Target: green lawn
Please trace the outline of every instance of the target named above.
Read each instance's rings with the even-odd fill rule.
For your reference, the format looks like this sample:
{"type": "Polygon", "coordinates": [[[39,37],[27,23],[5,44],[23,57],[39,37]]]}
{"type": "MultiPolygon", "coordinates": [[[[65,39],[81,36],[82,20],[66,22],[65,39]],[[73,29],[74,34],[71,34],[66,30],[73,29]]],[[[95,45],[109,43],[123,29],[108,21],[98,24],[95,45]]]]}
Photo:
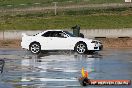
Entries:
{"type": "Polygon", "coordinates": [[[37,6],[35,5],[40,6],[46,6],[44,5],[48,6],[47,5],[51,6],[53,2],[60,2],[58,3],[59,5],[70,4],[70,3],[73,4],[80,4],[78,3],[82,4],[80,3],[87,4],[92,4],[90,3],[94,4],[97,3],[95,4],[100,3],[98,4],[103,3],[122,3],[125,1],[123,0],[0,0],[0,7],[22,7],[33,6],[37,6]],[[39,4],[33,4],[35,3],[41,3],[39,4]],[[24,5],[19,5],[21,4],[26,4],[24,5]],[[6,6],[8,5],[13,5],[11,6],[6,6]]]}
{"type": "Polygon", "coordinates": [[[124,16],[126,15],[122,16],[118,16],[114,15],[109,16],[105,15],[93,16],[88,16],[84,15],[86,16],[57,16],[41,17],[13,17],[3,18],[3,20],[0,20],[0,30],[6,29],[5,30],[11,29],[14,30],[14,29],[21,30],[32,30],[49,29],[61,29],[68,28],[68,29],[73,26],[77,24],[81,26],[82,29],[100,28],[104,28],[102,29],[109,28],[107,29],[112,28],[132,28],[132,16],[130,15],[124,16]]]}
{"type": "MultiPolygon", "coordinates": [[[[103,29],[123,28],[132,28],[132,8],[126,7],[121,7],[123,8],[118,8],[100,9],[79,9],[65,10],[61,10],[57,12],[57,16],[54,16],[54,11],[48,11],[36,12],[14,13],[6,12],[8,13],[1,13],[0,16],[0,30],[31,30],[50,29],[69,29],[73,26],[77,24],[81,26],[82,29],[95,29],[99,28],[103,29]]],[[[22,3],[30,3],[28,4],[39,2],[43,3],[47,3],[47,4],[52,2],[54,1],[53,0],[16,0],[0,0],[1,1],[0,5],[3,4],[11,4],[11,3],[15,5],[22,3]]],[[[94,3],[98,3],[115,2],[124,2],[121,0],[85,0],[85,2],[94,3]]],[[[84,0],[72,0],[72,1],[81,3],[81,1],[84,2],[84,0]]],[[[55,1],[58,1],[63,2],[67,0],[54,0],[55,1]]]]}

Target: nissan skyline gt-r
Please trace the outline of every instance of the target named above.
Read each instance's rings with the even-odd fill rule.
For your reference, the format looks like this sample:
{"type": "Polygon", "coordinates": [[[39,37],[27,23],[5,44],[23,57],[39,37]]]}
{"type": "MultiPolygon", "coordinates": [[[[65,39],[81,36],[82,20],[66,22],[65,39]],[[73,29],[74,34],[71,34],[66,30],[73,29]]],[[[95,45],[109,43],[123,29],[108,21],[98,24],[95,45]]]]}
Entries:
{"type": "Polygon", "coordinates": [[[24,33],[22,33],[22,38],[21,47],[30,51],[34,54],[38,54],[39,53],[43,50],[73,50],[80,54],[82,54],[86,52],[87,51],[98,51],[102,50],[102,46],[103,46],[101,42],[97,40],[90,39],[78,37],[75,36],[71,33],[67,31],[57,30],[47,30],[45,31],[32,36],[29,36],[24,33]]]}

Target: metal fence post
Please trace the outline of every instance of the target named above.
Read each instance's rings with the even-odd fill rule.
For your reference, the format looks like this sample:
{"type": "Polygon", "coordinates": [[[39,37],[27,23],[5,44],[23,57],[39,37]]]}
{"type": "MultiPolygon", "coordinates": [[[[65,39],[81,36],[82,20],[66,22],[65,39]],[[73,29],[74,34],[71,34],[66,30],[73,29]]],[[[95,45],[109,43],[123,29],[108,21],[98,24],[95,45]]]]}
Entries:
{"type": "Polygon", "coordinates": [[[57,15],[57,2],[53,2],[54,4],[54,14],[57,15]]]}

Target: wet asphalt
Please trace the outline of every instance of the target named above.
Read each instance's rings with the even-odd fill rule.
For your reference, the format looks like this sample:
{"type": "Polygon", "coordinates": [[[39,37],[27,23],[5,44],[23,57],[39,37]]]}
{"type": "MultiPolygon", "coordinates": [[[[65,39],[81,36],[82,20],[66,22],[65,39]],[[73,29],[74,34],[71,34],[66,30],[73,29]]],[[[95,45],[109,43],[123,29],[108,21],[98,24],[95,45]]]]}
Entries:
{"type": "MultiPolygon", "coordinates": [[[[34,55],[32,54],[28,51],[20,49],[0,49],[0,59],[4,59],[5,61],[4,69],[2,74],[0,74],[0,88],[83,88],[80,84],[79,85],[78,79],[81,75],[81,68],[84,67],[89,73],[89,78],[92,79],[127,79],[132,80],[132,49],[107,49],[97,53],[80,55],[71,51],[62,51],[43,53],[39,55],[34,55]]],[[[132,84],[128,86],[91,86],[83,87],[86,88],[132,88],[132,84]]]]}

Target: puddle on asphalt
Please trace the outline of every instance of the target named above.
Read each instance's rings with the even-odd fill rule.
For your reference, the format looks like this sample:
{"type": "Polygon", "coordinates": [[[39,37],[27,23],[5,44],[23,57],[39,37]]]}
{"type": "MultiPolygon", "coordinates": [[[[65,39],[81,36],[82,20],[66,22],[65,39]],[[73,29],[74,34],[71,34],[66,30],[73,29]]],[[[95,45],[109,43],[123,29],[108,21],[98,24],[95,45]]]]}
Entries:
{"type": "MultiPolygon", "coordinates": [[[[79,83],[77,78],[81,76],[81,68],[84,67],[89,73],[89,78],[92,79],[128,79],[132,80],[132,62],[131,64],[132,58],[132,50],[127,50],[123,51],[119,50],[115,50],[109,49],[111,50],[105,50],[101,52],[97,53],[93,55],[79,55],[71,52],[69,53],[66,52],[64,55],[64,52],[60,53],[53,52],[55,53],[49,53],[37,56],[38,55],[33,55],[30,53],[26,51],[22,50],[0,50],[0,58],[5,58],[6,63],[4,68],[4,72],[0,75],[0,88],[82,88],[79,83]],[[7,86],[5,87],[2,86],[6,84],[7,86]],[[11,87],[6,87],[9,86],[11,87]]],[[[120,86],[116,86],[116,88],[120,88],[120,86]]],[[[110,87],[113,88],[115,87],[110,87]]]]}

